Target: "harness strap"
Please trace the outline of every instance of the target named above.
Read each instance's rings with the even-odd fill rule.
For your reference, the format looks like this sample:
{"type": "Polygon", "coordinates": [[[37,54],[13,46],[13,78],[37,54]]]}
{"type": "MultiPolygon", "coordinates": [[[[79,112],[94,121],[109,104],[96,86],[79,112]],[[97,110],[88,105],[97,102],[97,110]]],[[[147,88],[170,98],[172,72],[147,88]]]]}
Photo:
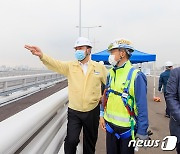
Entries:
{"type": "Polygon", "coordinates": [[[129,104],[128,105],[127,100],[132,96],[130,96],[126,93],[122,93],[115,91],[111,89],[107,90],[106,91],[107,94],[106,95],[110,94],[108,93],[114,93],[116,95],[120,96],[122,98],[124,105],[125,106],[127,110],[130,115],[131,116],[135,116],[135,114],[133,110],[129,104]]]}
{"type": "MultiPolygon", "coordinates": [[[[136,116],[134,112],[134,107],[133,109],[134,105],[134,100],[132,103],[132,107],[130,107],[130,112],[128,108],[129,107],[126,107],[126,105],[125,106],[126,108],[130,115],[131,130],[132,139],[135,140],[135,136],[134,125],[135,127],[134,119],[136,119],[136,116]],[[134,114],[131,114],[132,113],[134,114]]],[[[127,77],[126,81],[128,81],[128,83],[127,87],[124,88],[123,93],[127,93],[129,97],[129,92],[130,86],[132,75],[135,69],[135,68],[132,67],[129,72],[127,77]]],[[[124,103],[125,104],[128,104],[128,99],[130,98],[126,97],[122,97],[122,99],[124,103]]]]}
{"type": "Polygon", "coordinates": [[[113,132],[117,139],[123,138],[121,139],[124,139],[129,138],[131,135],[131,129],[129,129],[129,130],[125,132],[120,134],[115,132],[109,125],[110,124],[106,123],[106,129],[109,133],[113,134],[113,132]]]}
{"type": "Polygon", "coordinates": [[[135,68],[132,67],[129,72],[127,77],[126,81],[128,81],[128,83],[127,87],[125,87],[123,91],[127,93],[129,92],[129,89],[131,81],[132,75],[135,69],[135,68]]]}

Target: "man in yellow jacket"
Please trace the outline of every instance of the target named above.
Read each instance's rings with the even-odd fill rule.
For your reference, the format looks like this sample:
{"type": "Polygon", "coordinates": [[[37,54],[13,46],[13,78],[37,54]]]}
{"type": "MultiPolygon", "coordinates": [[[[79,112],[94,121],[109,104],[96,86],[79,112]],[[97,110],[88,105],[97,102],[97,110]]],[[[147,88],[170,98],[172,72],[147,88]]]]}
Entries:
{"type": "Polygon", "coordinates": [[[66,154],[76,154],[76,148],[79,142],[79,135],[83,126],[83,154],[95,154],[95,147],[97,139],[98,134],[99,118],[100,109],[99,105],[99,101],[101,97],[101,84],[106,83],[107,71],[104,65],[101,64],[94,61],[90,60],[90,56],[92,47],[91,42],[87,38],[81,37],[75,42],[74,50],[75,49],[74,53],[77,60],[68,62],[56,60],[43,53],[39,47],[33,46],[25,45],[25,48],[31,51],[33,55],[39,56],[40,59],[47,68],[51,70],[59,73],[65,75],[68,79],[68,87],[69,97],[68,114],[67,135],[65,139],[64,149],[66,154]]]}

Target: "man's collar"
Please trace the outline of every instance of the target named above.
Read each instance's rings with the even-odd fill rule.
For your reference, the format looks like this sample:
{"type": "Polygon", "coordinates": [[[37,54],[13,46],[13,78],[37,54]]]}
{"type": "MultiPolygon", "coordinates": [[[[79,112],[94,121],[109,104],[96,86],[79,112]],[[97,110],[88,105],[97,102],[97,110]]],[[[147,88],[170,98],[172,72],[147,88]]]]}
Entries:
{"type": "Polygon", "coordinates": [[[117,69],[124,68],[126,64],[128,61],[124,62],[121,66],[114,67],[115,71],[117,69]]]}
{"type": "Polygon", "coordinates": [[[90,63],[90,59],[89,61],[83,64],[82,62],[78,61],[80,65],[88,65],[90,63]]]}
{"type": "MultiPolygon", "coordinates": [[[[88,59],[90,60],[86,63],[84,64],[96,66],[96,62],[92,61],[94,60],[88,59]]],[[[83,65],[80,61],[76,60],[77,61],[74,61],[73,65],[81,65],[82,64],[83,65]]]]}

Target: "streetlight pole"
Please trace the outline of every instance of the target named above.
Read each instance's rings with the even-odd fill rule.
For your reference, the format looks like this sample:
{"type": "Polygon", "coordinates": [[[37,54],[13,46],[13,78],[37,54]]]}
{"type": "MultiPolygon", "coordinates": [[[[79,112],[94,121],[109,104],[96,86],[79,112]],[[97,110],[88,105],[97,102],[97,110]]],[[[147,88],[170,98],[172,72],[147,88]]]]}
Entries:
{"type": "Polygon", "coordinates": [[[94,39],[93,42],[90,43],[93,43],[93,47],[93,51],[96,51],[96,43],[99,43],[99,41],[96,41],[94,37],[94,39]]]}
{"type": "MultiPolygon", "coordinates": [[[[103,27],[101,26],[86,26],[88,27],[80,27],[82,28],[87,28],[88,30],[88,39],[90,37],[89,30],[90,32],[90,28],[94,28],[103,27]]],[[[81,28],[79,27],[81,26],[76,26],[76,28],[81,28]]]]}
{"type": "Polygon", "coordinates": [[[79,37],[81,37],[81,0],[79,0],[79,37]]]}
{"type": "Polygon", "coordinates": [[[81,27],[83,28],[87,28],[88,30],[88,38],[90,38],[89,34],[89,30],[92,28],[96,28],[101,27],[103,26],[92,26],[90,27],[81,27]]]}

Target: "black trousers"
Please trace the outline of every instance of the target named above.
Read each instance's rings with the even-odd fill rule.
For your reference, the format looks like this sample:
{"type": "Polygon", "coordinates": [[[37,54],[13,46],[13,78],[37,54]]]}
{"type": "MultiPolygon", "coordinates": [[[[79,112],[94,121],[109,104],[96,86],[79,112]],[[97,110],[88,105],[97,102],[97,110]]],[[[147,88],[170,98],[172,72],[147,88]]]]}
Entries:
{"type": "MultiPolygon", "coordinates": [[[[106,146],[107,154],[134,154],[134,147],[128,147],[129,141],[132,140],[132,137],[131,137],[124,139],[117,139],[115,135],[110,133],[106,131],[106,146]]],[[[110,126],[115,132],[120,134],[129,130],[131,128],[126,128],[118,127],[110,123],[108,123],[110,126]]]]}
{"type": "Polygon", "coordinates": [[[176,148],[177,154],[180,154],[180,141],[178,144],[177,142],[176,148]]]}
{"type": "Polygon", "coordinates": [[[76,149],[79,142],[79,136],[82,128],[83,126],[83,154],[94,154],[95,152],[95,148],[98,135],[99,118],[100,108],[98,104],[97,107],[91,111],[87,112],[81,112],[73,110],[69,108],[68,109],[68,118],[67,131],[67,135],[65,139],[64,148],[65,154],[76,154],[76,149]]]}
{"type": "Polygon", "coordinates": [[[166,92],[164,92],[164,96],[166,105],[166,107],[165,111],[166,115],[170,116],[170,112],[167,104],[166,98],[165,95],[166,97],[166,92]]]}

